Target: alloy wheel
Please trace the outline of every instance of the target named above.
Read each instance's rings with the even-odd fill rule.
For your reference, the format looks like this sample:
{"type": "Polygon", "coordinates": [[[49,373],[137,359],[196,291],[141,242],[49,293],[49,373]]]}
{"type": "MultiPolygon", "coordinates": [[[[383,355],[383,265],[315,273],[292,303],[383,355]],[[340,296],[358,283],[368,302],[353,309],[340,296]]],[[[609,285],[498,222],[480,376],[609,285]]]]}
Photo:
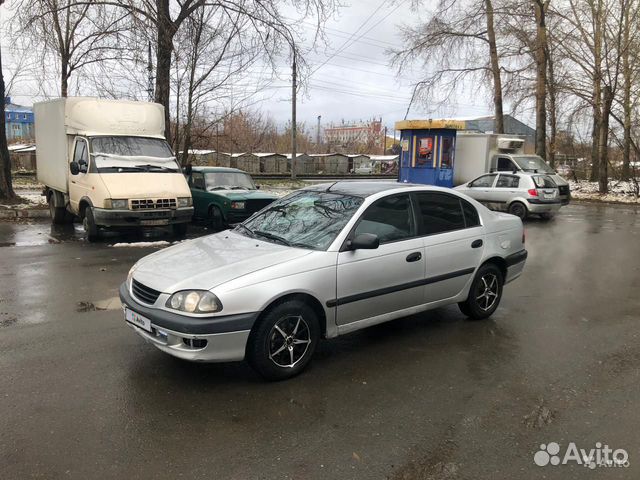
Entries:
{"type": "Polygon", "coordinates": [[[480,294],[475,297],[479,307],[484,311],[488,311],[493,307],[498,297],[499,289],[499,284],[497,276],[493,273],[487,273],[482,277],[478,285],[478,293],[480,294]]]}
{"type": "Polygon", "coordinates": [[[268,338],[269,352],[269,358],[279,367],[293,368],[305,355],[311,343],[311,334],[308,325],[302,316],[298,315],[289,315],[278,320],[272,328],[268,338]]]}

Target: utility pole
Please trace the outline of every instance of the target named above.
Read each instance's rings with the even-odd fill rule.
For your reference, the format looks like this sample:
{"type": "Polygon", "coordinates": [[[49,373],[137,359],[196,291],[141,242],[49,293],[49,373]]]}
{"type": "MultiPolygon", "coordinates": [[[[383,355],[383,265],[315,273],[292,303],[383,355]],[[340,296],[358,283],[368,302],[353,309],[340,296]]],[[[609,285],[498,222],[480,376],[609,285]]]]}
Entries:
{"type": "Polygon", "coordinates": [[[296,51],[294,47],[293,51],[292,74],[292,109],[291,132],[291,179],[296,180],[297,158],[297,143],[296,110],[297,80],[296,51]]]}
{"type": "Polygon", "coordinates": [[[148,68],[147,66],[148,74],[148,85],[147,90],[149,102],[154,102],[154,80],[153,73],[152,54],[152,50],[151,43],[149,40],[148,45],[148,68]]]}
{"type": "Polygon", "coordinates": [[[383,146],[383,150],[382,154],[385,155],[386,153],[387,132],[387,126],[385,126],[384,129],[383,146]]]}
{"type": "Polygon", "coordinates": [[[216,166],[219,166],[219,123],[216,123],[216,166]]]}

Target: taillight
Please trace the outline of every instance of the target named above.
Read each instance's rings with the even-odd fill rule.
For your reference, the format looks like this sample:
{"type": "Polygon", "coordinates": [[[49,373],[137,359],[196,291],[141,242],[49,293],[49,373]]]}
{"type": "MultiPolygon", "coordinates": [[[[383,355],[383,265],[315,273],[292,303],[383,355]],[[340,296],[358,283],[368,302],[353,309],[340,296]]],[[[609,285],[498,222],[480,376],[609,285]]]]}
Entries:
{"type": "Polygon", "coordinates": [[[529,189],[528,192],[529,195],[535,197],[539,196],[538,195],[538,191],[535,189],[529,189]]]}

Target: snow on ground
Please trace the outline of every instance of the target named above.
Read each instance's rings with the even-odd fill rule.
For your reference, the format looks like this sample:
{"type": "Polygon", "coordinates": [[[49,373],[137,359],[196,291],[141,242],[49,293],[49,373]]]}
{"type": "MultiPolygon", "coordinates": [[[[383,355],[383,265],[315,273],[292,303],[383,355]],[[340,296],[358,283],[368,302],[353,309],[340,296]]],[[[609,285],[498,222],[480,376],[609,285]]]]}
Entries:
{"type": "Polygon", "coordinates": [[[131,242],[133,243],[122,242],[111,245],[111,247],[118,248],[136,248],[159,247],[168,247],[173,243],[166,241],[153,241],[151,242],[131,242]]]}
{"type": "Polygon", "coordinates": [[[572,198],[580,200],[590,200],[636,204],[640,204],[640,199],[636,188],[636,184],[632,181],[627,181],[609,180],[609,193],[600,195],[598,182],[580,181],[569,181],[572,198]]]}

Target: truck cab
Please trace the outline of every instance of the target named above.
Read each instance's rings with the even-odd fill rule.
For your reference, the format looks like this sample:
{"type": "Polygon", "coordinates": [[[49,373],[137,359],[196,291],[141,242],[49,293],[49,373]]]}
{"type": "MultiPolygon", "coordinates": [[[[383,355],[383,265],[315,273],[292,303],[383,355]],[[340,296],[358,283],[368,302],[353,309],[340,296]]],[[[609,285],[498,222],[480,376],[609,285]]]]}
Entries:
{"type": "Polygon", "coordinates": [[[193,215],[192,196],[180,167],[164,136],[164,115],[162,107],[158,104],[76,97],[35,104],[37,166],[38,178],[45,186],[44,194],[49,204],[53,223],[65,223],[77,218],[81,220],[90,241],[98,239],[103,228],[123,229],[171,226],[176,236],[184,235],[193,215]]]}

